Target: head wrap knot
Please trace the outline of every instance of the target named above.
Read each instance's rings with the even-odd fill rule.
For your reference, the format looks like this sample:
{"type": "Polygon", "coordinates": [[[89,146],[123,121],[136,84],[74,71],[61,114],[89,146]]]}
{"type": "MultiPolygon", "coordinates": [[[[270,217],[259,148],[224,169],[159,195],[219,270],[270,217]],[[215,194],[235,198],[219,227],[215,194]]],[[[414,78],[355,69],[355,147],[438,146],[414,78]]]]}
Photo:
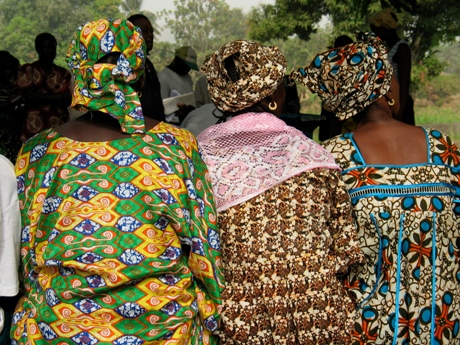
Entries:
{"type": "Polygon", "coordinates": [[[104,112],[114,117],[120,122],[122,132],[131,133],[144,133],[144,118],[139,98],[133,87],[134,83],[140,79],[144,72],[145,54],[145,46],[141,31],[128,21],[122,20],[101,19],[86,24],[79,28],[69,47],[66,60],[75,77],[72,105],[71,106],[79,110],[92,110],[104,112]],[[112,52],[121,52],[116,64],[106,63],[95,63],[101,58],[112,52]]]}
{"type": "Polygon", "coordinates": [[[270,47],[264,46],[256,42],[244,40],[239,40],[224,45],[218,49],[215,53],[206,58],[201,69],[207,75],[208,87],[211,98],[217,108],[223,111],[234,112],[247,108],[257,103],[274,92],[282,81],[286,70],[286,63],[285,58],[281,53],[277,47],[270,47]],[[226,69],[224,61],[229,57],[233,58],[239,79],[233,82],[226,69]]]}
{"type": "Polygon", "coordinates": [[[333,113],[343,121],[360,112],[385,94],[390,87],[393,70],[388,60],[385,46],[381,40],[372,33],[357,33],[358,41],[339,48],[333,49],[317,55],[308,67],[299,69],[291,73],[290,78],[299,81],[309,88],[311,92],[317,93],[322,100],[325,109],[333,113]]]}

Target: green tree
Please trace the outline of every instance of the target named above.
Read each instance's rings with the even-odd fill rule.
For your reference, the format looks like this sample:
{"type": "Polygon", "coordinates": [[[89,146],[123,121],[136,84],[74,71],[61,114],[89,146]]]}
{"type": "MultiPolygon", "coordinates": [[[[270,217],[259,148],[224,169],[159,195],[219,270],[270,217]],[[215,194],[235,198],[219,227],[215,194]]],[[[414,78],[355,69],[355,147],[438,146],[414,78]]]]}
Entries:
{"type": "Polygon", "coordinates": [[[202,59],[205,55],[214,51],[221,45],[229,41],[237,39],[242,39],[246,38],[247,26],[246,18],[241,9],[230,9],[229,5],[223,0],[173,0],[176,8],[173,12],[168,13],[167,25],[171,30],[175,38],[177,46],[188,45],[194,47],[198,55],[202,59]]]}
{"type": "Polygon", "coordinates": [[[366,19],[373,13],[383,7],[393,6],[400,14],[402,21],[402,29],[411,46],[413,53],[414,62],[421,63],[433,53],[433,49],[440,44],[453,41],[460,33],[460,7],[457,0],[323,0],[276,0],[275,5],[262,5],[251,12],[250,17],[251,24],[250,37],[264,41],[271,37],[285,39],[291,35],[297,35],[300,39],[307,40],[314,31],[323,15],[328,15],[335,27],[334,32],[348,33],[363,29],[368,30],[366,19]]]}
{"type": "Polygon", "coordinates": [[[161,13],[156,14],[149,11],[141,10],[142,5],[144,0],[124,0],[121,4],[121,10],[124,14],[124,17],[127,18],[135,14],[142,14],[146,16],[150,21],[154,30],[154,32],[157,36],[160,32],[161,28],[158,23],[161,16],[161,13]]]}
{"type": "Polygon", "coordinates": [[[264,42],[273,39],[286,39],[292,35],[296,35],[303,40],[308,40],[311,34],[316,31],[315,25],[320,21],[323,15],[327,14],[324,2],[324,0],[299,0],[295,1],[289,0],[276,0],[275,5],[262,5],[258,8],[253,8],[249,16],[250,30],[249,34],[252,39],[258,40],[264,42]]]}
{"type": "Polygon", "coordinates": [[[124,0],[121,4],[121,9],[126,15],[126,17],[136,14],[141,12],[141,8],[143,1],[144,0],[124,0]]]}
{"type": "Polygon", "coordinates": [[[118,9],[122,0],[84,0],[77,2],[70,0],[57,0],[53,1],[41,0],[2,0],[0,4],[0,49],[8,51],[18,58],[22,63],[35,61],[37,57],[34,46],[34,42],[36,35],[42,32],[48,32],[54,35],[58,42],[56,63],[65,66],[65,56],[72,38],[78,27],[88,21],[106,17],[117,18],[123,17],[118,9]]]}

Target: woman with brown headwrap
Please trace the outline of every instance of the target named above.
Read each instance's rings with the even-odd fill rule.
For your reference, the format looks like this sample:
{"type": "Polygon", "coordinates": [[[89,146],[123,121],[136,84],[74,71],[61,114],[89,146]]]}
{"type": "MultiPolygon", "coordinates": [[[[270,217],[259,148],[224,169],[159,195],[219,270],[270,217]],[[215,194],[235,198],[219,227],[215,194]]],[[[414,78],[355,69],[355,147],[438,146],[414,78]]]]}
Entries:
{"type": "Polygon", "coordinates": [[[351,197],[358,226],[360,246],[368,258],[364,263],[354,265],[348,275],[346,284],[358,302],[358,311],[353,333],[353,344],[458,344],[460,320],[460,217],[460,153],[451,139],[438,131],[409,125],[393,119],[399,108],[399,88],[383,42],[373,34],[359,34],[357,42],[319,54],[308,67],[299,69],[290,76],[302,82],[322,99],[327,109],[343,120],[353,117],[358,121],[355,131],[324,141],[323,146],[331,152],[342,169],[342,173],[351,197]]]}
{"type": "Polygon", "coordinates": [[[84,25],[78,30],[69,49],[67,61],[76,79],[72,106],[88,112],[76,120],[53,129],[43,131],[27,142],[20,153],[16,167],[22,220],[21,273],[24,283],[25,296],[18,303],[13,319],[12,333],[15,344],[102,344],[125,345],[156,344],[216,344],[217,340],[212,334],[219,324],[220,295],[223,285],[220,263],[220,244],[212,192],[207,170],[200,156],[195,138],[188,132],[144,116],[138,93],[142,86],[145,58],[145,46],[140,30],[128,21],[101,19],[84,25]]]}
{"type": "Polygon", "coordinates": [[[351,217],[351,206],[337,166],[330,155],[317,144],[279,119],[285,98],[283,79],[286,67],[285,58],[276,47],[267,47],[251,41],[236,41],[224,45],[204,62],[202,69],[207,75],[210,94],[215,106],[231,119],[204,130],[198,137],[203,156],[211,175],[219,215],[226,283],[223,295],[223,330],[219,333],[222,344],[349,344],[354,305],[336,275],[347,271],[349,265],[362,257],[355,239],[355,231],[351,217]]]}

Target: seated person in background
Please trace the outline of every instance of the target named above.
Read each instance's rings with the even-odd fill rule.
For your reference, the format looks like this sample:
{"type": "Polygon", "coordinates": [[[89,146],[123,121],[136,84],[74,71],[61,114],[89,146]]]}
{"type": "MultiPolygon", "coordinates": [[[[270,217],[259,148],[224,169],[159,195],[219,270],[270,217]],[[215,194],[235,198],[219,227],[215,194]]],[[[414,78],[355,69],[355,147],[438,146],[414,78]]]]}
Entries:
{"type": "Polygon", "coordinates": [[[22,121],[23,110],[18,108],[21,106],[21,97],[19,97],[17,82],[18,70],[20,66],[19,60],[6,51],[0,51],[0,138],[0,153],[10,160],[14,165],[18,153],[22,145],[20,138],[20,133],[22,121]]]}
{"type": "Polygon", "coordinates": [[[211,103],[211,100],[208,89],[208,85],[206,75],[202,75],[202,76],[198,78],[195,84],[194,90],[195,102],[197,108],[198,108],[206,104],[211,103]]]}
{"type": "MultiPolygon", "coordinates": [[[[157,73],[152,62],[146,56],[145,63],[145,72],[144,85],[141,90],[141,94],[140,99],[144,115],[145,116],[153,118],[159,121],[165,121],[164,108],[161,95],[161,87],[157,73]]],[[[147,50],[147,54],[149,54],[153,47],[154,39],[154,31],[150,21],[144,14],[136,14],[129,17],[128,20],[141,29],[143,37],[145,41],[147,50]]]]}
{"type": "Polygon", "coordinates": [[[0,331],[0,345],[11,344],[10,337],[10,328],[14,309],[19,291],[19,286],[18,271],[20,260],[19,254],[21,241],[21,230],[20,213],[16,177],[14,171],[14,167],[10,161],[0,154],[0,331]]]}
{"type": "MultiPolygon", "coordinates": [[[[188,46],[184,46],[176,49],[173,61],[161,71],[158,74],[161,87],[161,93],[162,99],[182,95],[193,92],[193,81],[189,73],[191,69],[198,71],[197,60],[197,56],[195,50],[188,46]]],[[[195,108],[195,104],[178,104],[179,109],[176,113],[179,119],[180,124],[187,114],[195,108]]]]}
{"type": "Polygon", "coordinates": [[[195,102],[198,107],[190,112],[181,123],[181,127],[186,129],[196,136],[200,134],[205,129],[217,123],[221,120],[222,112],[216,108],[216,107],[212,102],[209,93],[207,79],[206,75],[202,75],[195,84],[194,94],[195,96],[195,102]]]}
{"type": "Polygon", "coordinates": [[[193,81],[189,73],[191,69],[198,71],[196,52],[190,47],[184,46],[176,49],[173,61],[161,71],[158,74],[161,87],[161,95],[163,99],[178,95],[182,95],[188,93],[193,92],[193,81]]]}
{"type": "Polygon", "coordinates": [[[54,36],[48,33],[40,33],[35,40],[35,48],[39,57],[38,61],[26,64],[20,67],[18,75],[18,85],[20,92],[26,97],[26,117],[22,127],[21,140],[24,141],[45,129],[63,124],[69,120],[69,113],[67,108],[71,102],[71,92],[70,87],[71,79],[71,75],[69,71],[54,64],[56,53],[57,42],[54,36]]]}
{"type": "Polygon", "coordinates": [[[16,345],[32,344],[215,344],[213,333],[217,329],[220,317],[220,296],[223,286],[217,218],[207,169],[199,154],[197,142],[189,132],[144,116],[138,95],[144,74],[145,45],[140,30],[129,21],[100,19],[86,24],[77,31],[67,54],[67,62],[76,78],[72,106],[87,111],[84,115],[64,125],[41,132],[23,146],[15,168],[19,183],[19,197],[22,215],[21,274],[26,293],[18,303],[13,318],[12,334],[16,345]]]}
{"type": "Polygon", "coordinates": [[[196,136],[197,136],[204,130],[209,127],[213,125],[221,122],[223,113],[211,102],[203,105],[202,106],[191,111],[185,118],[182,122],[180,127],[186,129],[196,136]]]}

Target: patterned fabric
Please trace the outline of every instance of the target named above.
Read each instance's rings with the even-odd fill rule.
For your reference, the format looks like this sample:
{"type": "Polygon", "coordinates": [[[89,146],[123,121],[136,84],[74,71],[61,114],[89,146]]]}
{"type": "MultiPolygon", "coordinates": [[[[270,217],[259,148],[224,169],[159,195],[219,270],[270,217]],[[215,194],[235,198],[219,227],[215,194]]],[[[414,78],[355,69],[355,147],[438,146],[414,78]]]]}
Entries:
{"type": "Polygon", "coordinates": [[[263,46],[256,42],[242,40],[238,40],[224,45],[218,49],[215,53],[207,57],[202,65],[201,70],[207,75],[208,87],[211,99],[218,109],[224,111],[235,112],[251,106],[257,103],[274,92],[282,81],[286,70],[286,63],[285,58],[280,52],[278,47],[271,47],[263,46]],[[239,79],[234,83],[229,76],[225,67],[225,59],[232,57],[237,71],[239,75],[239,79]]]}
{"type": "MultiPolygon", "coordinates": [[[[21,93],[25,93],[28,89],[36,92],[48,94],[70,94],[71,75],[69,71],[54,64],[51,73],[47,74],[41,67],[40,63],[37,61],[30,64],[25,64],[20,67],[18,74],[18,86],[21,93]]],[[[36,104],[28,102],[26,106],[26,117],[24,125],[22,129],[21,140],[24,141],[44,130],[51,127],[56,127],[68,121],[69,117],[67,106],[56,102],[48,104],[36,104]]]]}
{"type": "Polygon", "coordinates": [[[269,113],[247,113],[235,117],[223,123],[206,128],[198,137],[203,157],[213,178],[213,186],[218,212],[222,211],[247,200],[304,171],[320,167],[339,169],[330,154],[295,128],[286,125],[284,121],[269,113]]]}
{"type": "Polygon", "coordinates": [[[351,264],[362,259],[353,222],[349,197],[339,171],[319,168],[295,176],[246,202],[233,207],[219,214],[226,282],[226,287],[223,293],[223,330],[219,333],[222,345],[230,344],[289,345],[295,344],[310,345],[349,344],[355,306],[336,274],[345,273],[351,264]]]}
{"type": "Polygon", "coordinates": [[[448,137],[435,130],[425,130],[427,134],[428,155],[426,164],[416,164],[405,166],[370,165],[365,162],[351,133],[324,142],[324,147],[331,152],[343,169],[342,173],[351,197],[359,229],[359,242],[367,258],[365,263],[353,266],[346,283],[358,303],[358,313],[353,330],[353,344],[459,344],[460,312],[460,269],[459,264],[460,250],[460,204],[460,152],[448,137]]]}
{"type": "Polygon", "coordinates": [[[356,42],[318,54],[309,66],[292,72],[289,78],[299,81],[309,88],[311,92],[317,93],[323,102],[323,107],[328,111],[333,113],[341,120],[345,120],[355,115],[384,95],[390,88],[392,69],[387,57],[387,50],[383,42],[372,33],[358,33],[356,42]]]}
{"type": "Polygon", "coordinates": [[[187,131],[161,123],[142,136],[135,136],[108,142],[78,142],[62,136],[52,130],[43,132],[26,143],[16,164],[22,220],[22,275],[24,282],[25,295],[18,304],[13,320],[12,334],[16,344],[213,344],[216,340],[210,333],[218,328],[223,278],[221,271],[220,243],[211,187],[206,168],[199,155],[194,137],[187,131]]]}
{"type": "Polygon", "coordinates": [[[67,56],[67,62],[75,77],[75,82],[72,106],[80,111],[95,110],[107,113],[119,121],[122,131],[128,133],[144,133],[144,127],[143,114],[139,98],[132,85],[144,74],[145,66],[145,46],[141,31],[129,21],[121,20],[101,19],[97,21],[90,22],[79,28],[69,48],[67,56]],[[122,52],[116,64],[102,63],[96,63],[100,58],[112,52],[122,52]]]}

